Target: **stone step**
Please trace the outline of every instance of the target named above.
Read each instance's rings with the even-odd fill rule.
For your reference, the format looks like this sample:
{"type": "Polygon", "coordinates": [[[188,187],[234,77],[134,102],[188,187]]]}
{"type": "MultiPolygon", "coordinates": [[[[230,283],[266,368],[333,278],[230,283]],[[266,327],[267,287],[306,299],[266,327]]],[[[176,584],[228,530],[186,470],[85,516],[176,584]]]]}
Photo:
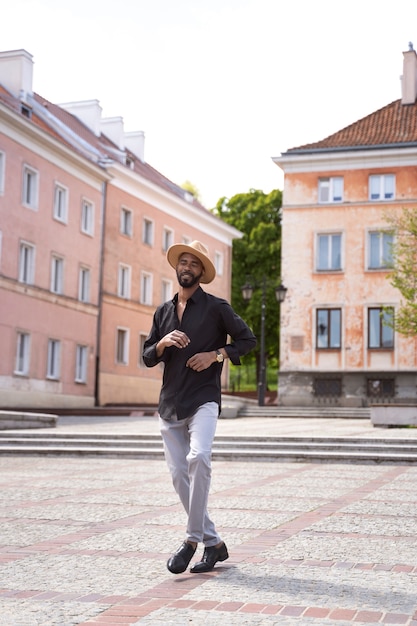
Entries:
{"type": "Polygon", "coordinates": [[[329,418],[333,419],[337,418],[352,419],[370,419],[371,415],[370,408],[362,407],[358,408],[348,407],[304,407],[260,406],[247,403],[238,410],[238,417],[254,417],[309,418],[329,418]]]}

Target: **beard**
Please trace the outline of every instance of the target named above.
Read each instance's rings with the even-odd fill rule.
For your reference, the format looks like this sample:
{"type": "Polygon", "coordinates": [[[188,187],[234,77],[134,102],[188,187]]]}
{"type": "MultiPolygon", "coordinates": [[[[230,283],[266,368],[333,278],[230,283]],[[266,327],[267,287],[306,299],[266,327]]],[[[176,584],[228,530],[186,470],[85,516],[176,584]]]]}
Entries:
{"type": "Polygon", "coordinates": [[[177,279],[180,286],[184,288],[190,288],[194,286],[199,283],[201,278],[203,274],[202,272],[198,275],[193,275],[192,273],[184,271],[182,272],[177,271],[177,279]]]}

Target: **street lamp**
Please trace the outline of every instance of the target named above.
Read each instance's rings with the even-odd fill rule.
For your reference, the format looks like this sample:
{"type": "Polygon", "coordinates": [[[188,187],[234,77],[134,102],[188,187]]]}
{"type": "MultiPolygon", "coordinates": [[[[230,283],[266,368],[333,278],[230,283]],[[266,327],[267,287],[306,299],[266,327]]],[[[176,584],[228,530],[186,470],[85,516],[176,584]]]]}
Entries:
{"type": "MultiPolygon", "coordinates": [[[[261,284],[262,290],[261,313],[261,338],[260,361],[258,389],[258,406],[264,406],[265,400],[266,376],[265,340],[265,328],[266,306],[266,277],[263,276],[261,284]]],[[[252,297],[254,289],[258,284],[252,284],[247,280],[245,284],[241,287],[242,296],[245,302],[249,302],[252,297]]],[[[275,288],[275,296],[278,303],[281,304],[285,298],[287,289],[282,283],[275,288]]]]}

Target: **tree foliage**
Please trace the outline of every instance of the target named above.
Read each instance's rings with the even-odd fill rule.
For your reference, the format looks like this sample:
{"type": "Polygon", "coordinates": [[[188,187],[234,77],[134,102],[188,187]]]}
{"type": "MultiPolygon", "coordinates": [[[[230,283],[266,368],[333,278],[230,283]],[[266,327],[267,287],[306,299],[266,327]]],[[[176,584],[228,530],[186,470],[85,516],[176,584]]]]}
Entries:
{"type": "Polygon", "coordinates": [[[388,277],[392,285],[399,290],[404,299],[395,317],[395,327],[398,332],[408,336],[417,335],[417,209],[404,209],[399,216],[391,217],[389,219],[395,230],[396,234],[395,242],[393,246],[394,268],[388,277]]]}
{"type": "Polygon", "coordinates": [[[281,190],[274,190],[267,194],[261,191],[252,189],[247,193],[237,194],[229,199],[221,198],[218,202],[214,211],[219,217],[242,232],[244,237],[233,241],[232,274],[232,305],[238,314],[250,325],[258,339],[258,344],[252,355],[259,363],[261,325],[262,284],[264,277],[266,282],[265,349],[266,358],[278,360],[279,305],[276,300],[274,288],[280,284],[281,260],[281,216],[282,194],[281,190]],[[248,279],[255,287],[250,302],[246,303],[243,299],[241,289],[248,279]]]}

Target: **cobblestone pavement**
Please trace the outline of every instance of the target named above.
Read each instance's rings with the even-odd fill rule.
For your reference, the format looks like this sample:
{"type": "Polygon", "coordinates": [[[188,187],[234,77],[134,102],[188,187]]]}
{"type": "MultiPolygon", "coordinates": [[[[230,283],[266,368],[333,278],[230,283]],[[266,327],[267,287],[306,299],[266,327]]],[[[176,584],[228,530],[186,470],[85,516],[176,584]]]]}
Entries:
{"type": "MultiPolygon", "coordinates": [[[[0,626],[143,626],[198,626],[223,624],[227,626],[360,626],[376,624],[417,626],[417,469],[414,465],[214,461],[210,511],[228,547],[231,559],[217,565],[211,573],[171,575],[166,568],[166,559],[182,542],[186,518],[174,493],[165,463],[158,460],[8,456],[0,457],[0,626]]],[[[374,430],[365,420],[219,419],[218,433],[311,435],[348,436],[416,437],[417,429],[374,430]]],[[[155,418],[83,420],[66,417],[57,426],[64,432],[158,432],[155,418]]]]}

